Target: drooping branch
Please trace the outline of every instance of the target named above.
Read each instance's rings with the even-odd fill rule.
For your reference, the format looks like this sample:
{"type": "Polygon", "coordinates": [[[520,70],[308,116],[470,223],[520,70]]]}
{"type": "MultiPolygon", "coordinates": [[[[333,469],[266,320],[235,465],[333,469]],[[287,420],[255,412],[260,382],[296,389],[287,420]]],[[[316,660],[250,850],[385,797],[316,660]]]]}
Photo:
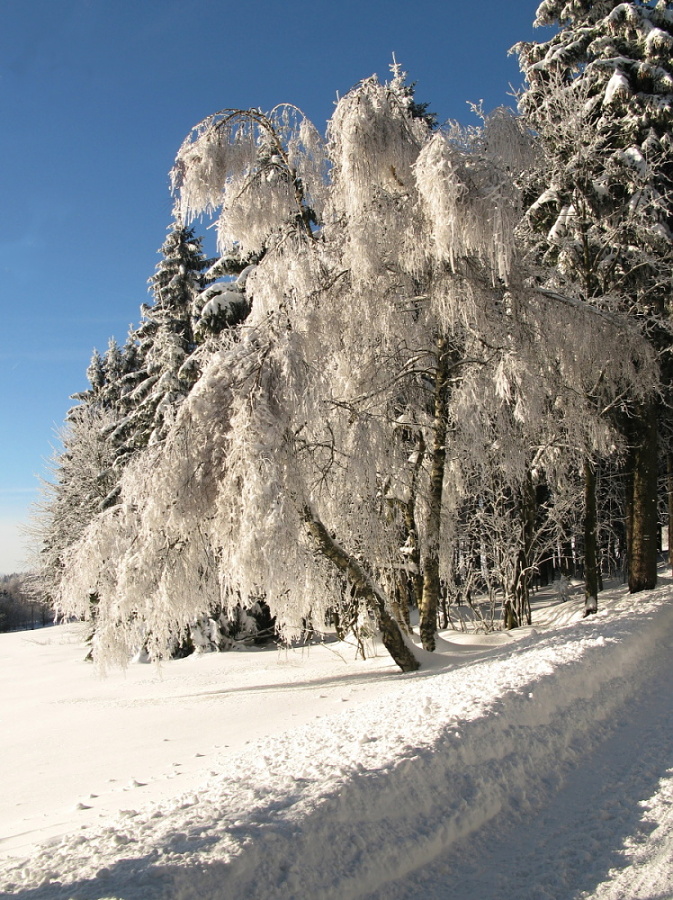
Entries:
{"type": "Polygon", "coordinates": [[[203,213],[212,214],[219,209],[218,240],[222,251],[237,245],[248,253],[262,249],[273,234],[277,240],[287,227],[312,241],[320,215],[316,208],[317,194],[323,192],[327,165],[321,137],[315,128],[298,108],[289,104],[283,104],[266,113],[258,109],[225,109],[205,119],[192,129],[180,148],[171,175],[173,192],[179,194],[178,207],[186,219],[203,213]]]}

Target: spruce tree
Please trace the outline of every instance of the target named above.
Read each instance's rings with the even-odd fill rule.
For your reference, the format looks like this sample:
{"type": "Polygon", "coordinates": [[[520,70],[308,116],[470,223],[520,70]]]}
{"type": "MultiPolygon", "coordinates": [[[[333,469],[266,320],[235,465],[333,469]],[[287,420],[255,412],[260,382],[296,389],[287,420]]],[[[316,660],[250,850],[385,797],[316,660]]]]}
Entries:
{"type": "Polygon", "coordinates": [[[199,312],[199,297],[205,286],[204,271],[210,263],[203,253],[201,239],[195,236],[194,229],[185,227],[177,218],[170,227],[168,235],[160,250],[162,257],[149,281],[153,302],[141,306],[142,323],[130,335],[125,356],[135,364],[129,366],[128,390],[124,393],[121,409],[122,414],[114,436],[123,443],[129,452],[133,453],[163,438],[177,408],[197,379],[198,373],[191,357],[196,347],[195,326],[199,312]]]}
{"type": "MultiPolygon", "coordinates": [[[[542,164],[531,190],[527,221],[528,236],[540,262],[547,267],[547,284],[602,307],[627,313],[647,337],[658,354],[666,350],[670,342],[667,324],[673,268],[672,220],[673,214],[673,141],[671,135],[673,79],[673,2],[661,0],[655,5],[638,0],[590,2],[586,0],[545,0],[538,9],[535,25],[558,27],[558,32],[546,42],[518,44],[515,48],[528,83],[520,101],[522,111],[540,139],[542,164]]],[[[652,392],[649,398],[631,396],[616,420],[627,446],[627,487],[628,579],[631,592],[651,588],[656,584],[657,518],[657,419],[661,414],[652,392]]]]}
{"type": "Polygon", "coordinates": [[[103,507],[117,479],[113,469],[114,449],[109,440],[110,427],[114,420],[112,411],[103,401],[106,386],[104,358],[95,350],[87,373],[91,388],[73,396],[80,402],[68,411],[65,424],[59,433],[62,448],[54,454],[52,461],[52,480],[42,482],[42,497],[33,512],[31,531],[40,549],[38,560],[38,573],[43,594],[50,600],[56,596],[66,563],[68,548],[75,544],[90,523],[103,507]]]}

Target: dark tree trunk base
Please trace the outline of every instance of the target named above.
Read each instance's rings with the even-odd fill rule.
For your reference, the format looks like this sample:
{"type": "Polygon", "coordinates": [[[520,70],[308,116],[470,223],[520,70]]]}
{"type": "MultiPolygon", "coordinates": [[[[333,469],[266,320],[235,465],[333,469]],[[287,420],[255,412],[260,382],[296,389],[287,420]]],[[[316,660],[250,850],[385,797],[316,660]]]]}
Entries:
{"type": "Polygon", "coordinates": [[[356,559],[348,554],[331,536],[324,525],[308,505],[303,508],[303,518],[309,533],[317,549],[339,569],[348,579],[356,595],[363,598],[378,620],[384,646],[403,673],[419,670],[420,664],[406,642],[398,624],[386,608],[385,599],[373,580],[356,559]]]}
{"type": "Polygon", "coordinates": [[[658,517],[657,502],[658,444],[657,418],[653,402],[638,411],[631,421],[630,437],[631,443],[628,465],[628,511],[627,515],[628,557],[628,585],[630,593],[653,589],[657,582],[658,517]]]}

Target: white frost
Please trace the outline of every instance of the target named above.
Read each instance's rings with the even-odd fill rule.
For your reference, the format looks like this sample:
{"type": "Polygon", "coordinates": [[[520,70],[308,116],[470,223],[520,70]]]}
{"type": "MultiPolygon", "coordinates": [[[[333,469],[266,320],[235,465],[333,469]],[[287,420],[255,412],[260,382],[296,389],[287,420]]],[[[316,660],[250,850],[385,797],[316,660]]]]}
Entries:
{"type": "Polygon", "coordinates": [[[606,87],[603,104],[609,105],[618,99],[627,99],[631,94],[631,90],[628,79],[618,68],[613,74],[606,87]]]}

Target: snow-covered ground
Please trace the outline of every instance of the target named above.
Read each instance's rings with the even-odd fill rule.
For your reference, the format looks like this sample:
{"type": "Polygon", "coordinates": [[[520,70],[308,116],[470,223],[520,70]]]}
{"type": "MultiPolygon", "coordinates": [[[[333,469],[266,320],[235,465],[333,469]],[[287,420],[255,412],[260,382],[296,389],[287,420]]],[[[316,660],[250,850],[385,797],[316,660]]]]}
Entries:
{"type": "Polygon", "coordinates": [[[599,615],[582,621],[581,601],[539,597],[533,628],[485,637],[445,632],[438,653],[416,674],[400,676],[383,652],[368,661],[354,661],[354,649],[333,643],[285,653],[274,649],[193,657],[156,668],[136,665],[101,680],[84,660],[81,625],[0,636],[0,896],[36,900],[213,900],[454,898],[458,900],[673,899],[673,588],[665,577],[659,590],[633,598],[620,589],[602,595],[599,615]]]}

